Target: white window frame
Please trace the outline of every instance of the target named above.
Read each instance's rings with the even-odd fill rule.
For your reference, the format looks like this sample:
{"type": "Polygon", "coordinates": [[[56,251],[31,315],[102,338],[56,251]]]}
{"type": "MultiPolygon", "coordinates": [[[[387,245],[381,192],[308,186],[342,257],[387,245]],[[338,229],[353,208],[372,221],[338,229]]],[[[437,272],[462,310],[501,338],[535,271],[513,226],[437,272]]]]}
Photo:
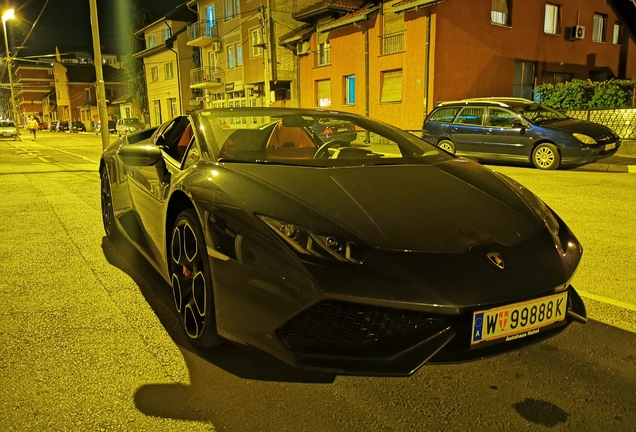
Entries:
{"type": "Polygon", "coordinates": [[[546,3],[545,7],[544,28],[544,34],[559,35],[560,33],[560,23],[561,7],[562,6],[550,3],[546,3]]]}
{"type": "Polygon", "coordinates": [[[165,63],[164,68],[165,78],[166,80],[170,79],[174,79],[174,63],[172,62],[167,62],[169,63],[165,63]]]}
{"type": "Polygon", "coordinates": [[[381,81],[380,102],[381,104],[390,103],[401,103],[403,99],[403,69],[394,69],[396,70],[381,71],[381,81]],[[392,86],[399,87],[399,91],[392,91],[391,87],[392,86]],[[391,86],[389,86],[384,82],[391,80],[390,82],[391,86]]]}
{"type": "Polygon", "coordinates": [[[511,22],[512,0],[491,0],[491,24],[495,25],[506,26],[508,27],[511,26],[511,22]],[[508,12],[503,12],[504,9],[508,12]]]}
{"type": "Polygon", "coordinates": [[[156,44],[155,33],[148,35],[147,44],[147,48],[152,48],[156,46],[156,44]]]}
{"type": "Polygon", "coordinates": [[[263,46],[257,46],[263,44],[263,35],[261,27],[257,27],[249,30],[250,36],[250,57],[254,58],[258,57],[262,57],[263,53],[263,46]]]}
{"type": "Polygon", "coordinates": [[[171,37],[171,31],[170,27],[166,26],[164,27],[163,27],[161,31],[162,41],[164,41],[164,42],[171,37]]]}
{"type": "Polygon", "coordinates": [[[226,48],[227,63],[227,67],[228,69],[232,69],[236,67],[235,57],[234,56],[235,54],[234,45],[228,45],[226,48]]]}
{"type": "Polygon", "coordinates": [[[606,41],[605,37],[605,33],[607,18],[607,16],[599,13],[594,13],[593,18],[592,41],[599,43],[603,43],[606,41]]]}
{"type": "Polygon", "coordinates": [[[622,30],[620,22],[615,22],[613,28],[612,39],[612,43],[615,45],[620,45],[621,43],[622,30]]]}
{"type": "Polygon", "coordinates": [[[158,82],[159,78],[158,77],[158,66],[155,66],[150,69],[151,75],[151,82],[154,83],[158,82]]]}

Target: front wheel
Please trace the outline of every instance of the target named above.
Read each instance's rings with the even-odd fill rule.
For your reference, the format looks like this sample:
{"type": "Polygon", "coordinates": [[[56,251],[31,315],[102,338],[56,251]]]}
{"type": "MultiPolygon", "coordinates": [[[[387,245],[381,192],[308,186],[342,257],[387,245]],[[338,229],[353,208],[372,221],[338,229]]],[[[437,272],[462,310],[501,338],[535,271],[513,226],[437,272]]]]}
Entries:
{"type": "Polygon", "coordinates": [[[535,148],[532,154],[532,161],[535,167],[539,169],[548,170],[553,170],[559,167],[560,163],[560,155],[556,146],[552,144],[544,143],[546,144],[541,144],[535,148]]]}
{"type": "Polygon", "coordinates": [[[455,154],[455,147],[454,143],[450,140],[446,139],[442,139],[437,145],[438,147],[447,152],[451,154],[455,154]]]}
{"type": "Polygon", "coordinates": [[[108,174],[106,168],[104,168],[101,175],[101,197],[102,219],[105,232],[107,237],[112,240],[116,239],[118,235],[118,231],[115,222],[112,195],[108,174]]]}
{"type": "Polygon", "coordinates": [[[214,347],[222,343],[223,339],[217,334],[215,314],[213,283],[205,239],[195,209],[187,209],[178,216],[172,231],[170,247],[169,268],[176,311],[180,315],[180,320],[188,338],[193,345],[199,348],[205,349],[214,347]]]}

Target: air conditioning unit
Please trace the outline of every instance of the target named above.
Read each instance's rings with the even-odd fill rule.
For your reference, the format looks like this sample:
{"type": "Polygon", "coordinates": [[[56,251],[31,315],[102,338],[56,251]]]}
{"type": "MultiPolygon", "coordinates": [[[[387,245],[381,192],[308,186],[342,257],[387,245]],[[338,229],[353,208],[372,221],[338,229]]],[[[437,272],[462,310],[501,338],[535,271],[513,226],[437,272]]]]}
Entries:
{"type": "Polygon", "coordinates": [[[309,42],[300,42],[297,46],[297,54],[300,55],[306,55],[310,53],[310,46],[309,42]]]}
{"type": "Polygon", "coordinates": [[[211,47],[211,51],[215,53],[220,53],[221,51],[221,43],[219,42],[212,42],[211,47]]]}
{"type": "Polygon", "coordinates": [[[580,40],[584,39],[585,33],[585,27],[583,26],[578,25],[571,27],[570,40],[580,40]]]}

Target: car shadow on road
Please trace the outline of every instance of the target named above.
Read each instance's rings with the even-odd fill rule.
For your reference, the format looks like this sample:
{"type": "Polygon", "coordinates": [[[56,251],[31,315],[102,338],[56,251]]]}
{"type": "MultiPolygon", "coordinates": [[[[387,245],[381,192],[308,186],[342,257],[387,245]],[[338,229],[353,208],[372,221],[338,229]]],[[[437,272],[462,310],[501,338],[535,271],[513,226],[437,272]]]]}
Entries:
{"type": "Polygon", "coordinates": [[[174,302],[170,286],[146,260],[126,240],[120,240],[113,242],[104,237],[102,243],[103,252],[108,262],[123,271],[131,277],[169,335],[187,359],[186,352],[240,378],[263,381],[318,383],[330,383],[335,379],[335,375],[330,374],[304,371],[300,371],[266,354],[256,353],[232,343],[227,343],[212,350],[199,350],[191,346],[184,333],[174,307],[174,302]]]}

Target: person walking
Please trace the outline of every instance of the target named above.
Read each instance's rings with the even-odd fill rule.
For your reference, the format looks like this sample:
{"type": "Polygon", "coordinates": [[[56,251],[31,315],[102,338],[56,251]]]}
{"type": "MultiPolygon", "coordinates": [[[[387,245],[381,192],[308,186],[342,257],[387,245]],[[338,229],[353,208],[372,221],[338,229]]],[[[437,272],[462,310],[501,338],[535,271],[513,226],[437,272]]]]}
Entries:
{"type": "Polygon", "coordinates": [[[38,124],[37,120],[33,117],[31,117],[28,123],[28,127],[30,132],[32,135],[32,141],[36,141],[36,134],[38,126],[38,124]]]}

